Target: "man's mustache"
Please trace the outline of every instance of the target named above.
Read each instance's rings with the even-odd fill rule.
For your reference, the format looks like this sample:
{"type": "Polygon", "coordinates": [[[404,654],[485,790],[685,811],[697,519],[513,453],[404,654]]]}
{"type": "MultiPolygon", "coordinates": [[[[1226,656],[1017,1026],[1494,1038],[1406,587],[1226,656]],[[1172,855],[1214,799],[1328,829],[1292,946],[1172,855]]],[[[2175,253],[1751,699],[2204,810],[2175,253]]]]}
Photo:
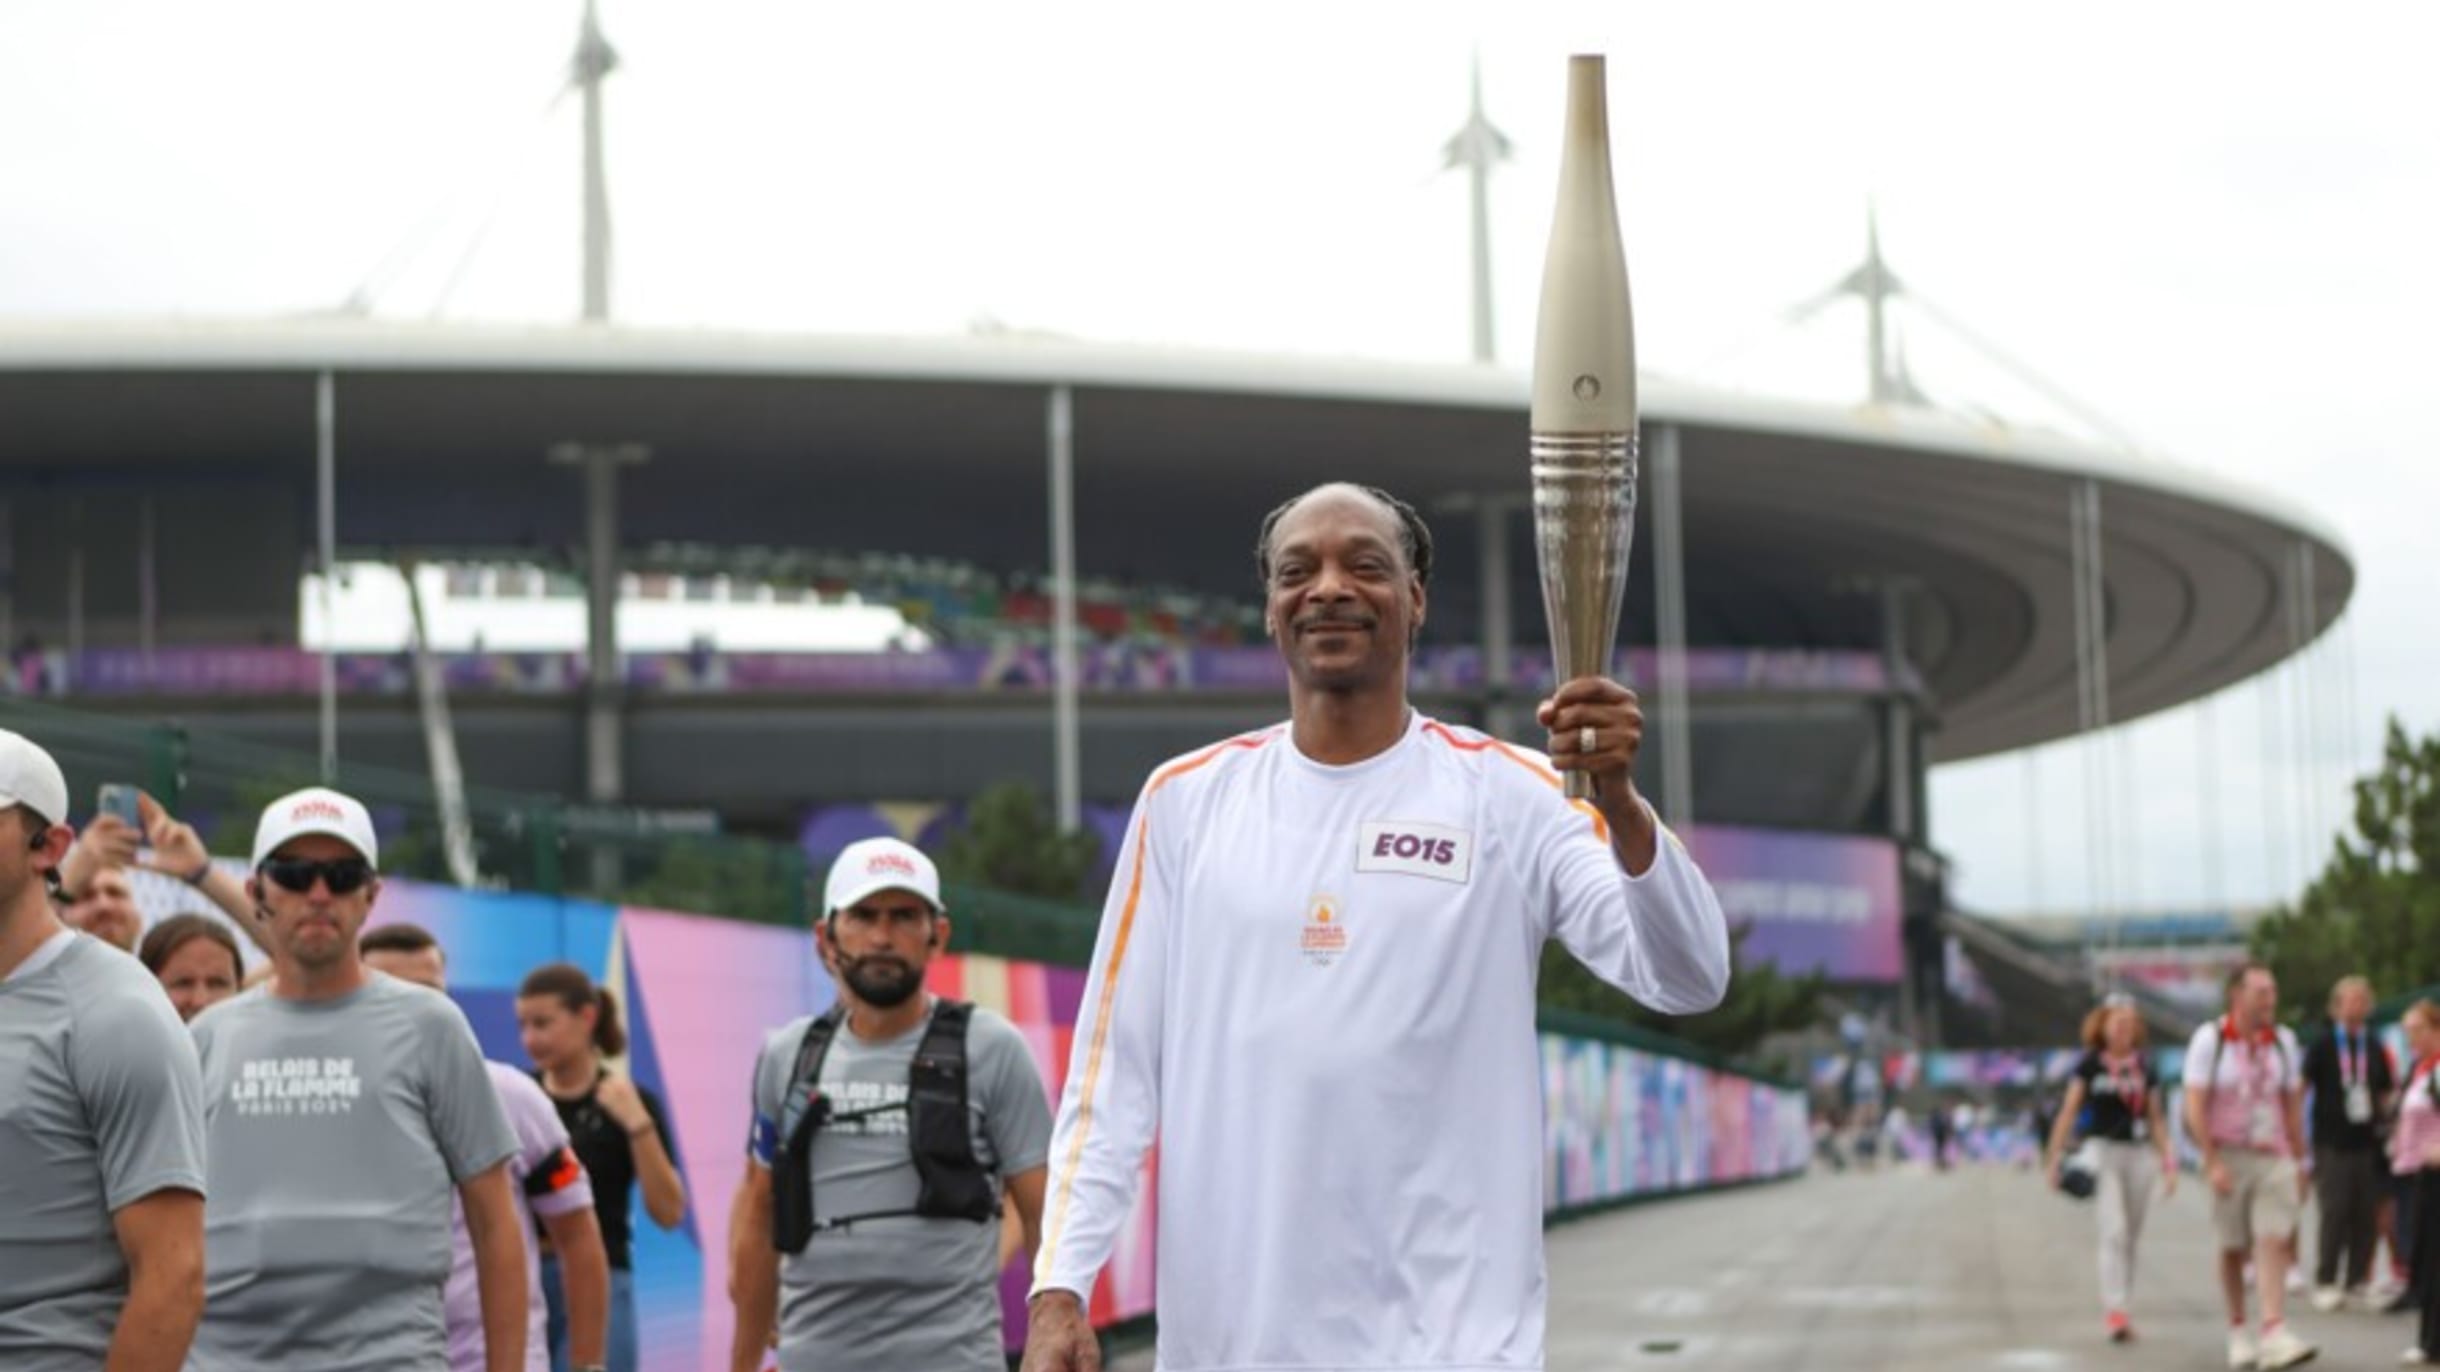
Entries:
{"type": "Polygon", "coordinates": [[[1346,610],[1317,610],[1298,617],[1292,621],[1292,628],[1300,634],[1319,628],[1334,628],[1371,629],[1377,626],[1377,617],[1360,611],[1346,610]]]}

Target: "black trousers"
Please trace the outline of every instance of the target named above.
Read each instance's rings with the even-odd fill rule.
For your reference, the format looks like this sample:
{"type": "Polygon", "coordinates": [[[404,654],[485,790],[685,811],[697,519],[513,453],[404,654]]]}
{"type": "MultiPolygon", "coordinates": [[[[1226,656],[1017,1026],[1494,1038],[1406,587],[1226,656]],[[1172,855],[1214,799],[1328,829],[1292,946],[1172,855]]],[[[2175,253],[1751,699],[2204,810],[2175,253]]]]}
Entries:
{"type": "Polygon", "coordinates": [[[2414,1244],[2416,1175],[2411,1174],[2403,1176],[2393,1175],[2386,1180],[2386,1194],[2392,1205],[2392,1225],[2393,1254],[2401,1272],[2411,1273],[2411,1256],[2414,1244]]]}
{"type": "Polygon", "coordinates": [[[2356,1287],[2370,1284],[2376,1246],[2378,1206],[2383,1193],[2386,1160],[2378,1149],[2346,1150],[2322,1145],[2314,1150],[2316,1187],[2320,1208],[2316,1279],[2318,1285],[2356,1287]]]}
{"type": "Polygon", "coordinates": [[[2420,1331],[2417,1345],[2429,1357],[2440,1357],[2440,1168],[2426,1166],[2415,1175],[2412,1202],[2414,1240],[2411,1251],[2413,1292],[2419,1308],[2420,1331]]]}

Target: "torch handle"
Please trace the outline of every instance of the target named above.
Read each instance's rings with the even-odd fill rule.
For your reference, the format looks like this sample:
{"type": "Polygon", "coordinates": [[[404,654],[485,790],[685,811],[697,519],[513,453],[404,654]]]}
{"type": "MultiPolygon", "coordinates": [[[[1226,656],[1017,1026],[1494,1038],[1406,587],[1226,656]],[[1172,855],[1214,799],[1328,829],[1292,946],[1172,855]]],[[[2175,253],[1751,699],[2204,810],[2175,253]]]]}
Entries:
{"type": "MultiPolygon", "coordinates": [[[[1632,546],[1638,460],[1637,436],[1631,431],[1582,434],[1531,434],[1531,484],[1538,570],[1552,646],[1554,677],[1559,683],[1610,674],[1632,546]]],[[[1590,773],[1566,772],[1566,796],[1572,800],[1591,799],[1595,791],[1590,773]]]]}

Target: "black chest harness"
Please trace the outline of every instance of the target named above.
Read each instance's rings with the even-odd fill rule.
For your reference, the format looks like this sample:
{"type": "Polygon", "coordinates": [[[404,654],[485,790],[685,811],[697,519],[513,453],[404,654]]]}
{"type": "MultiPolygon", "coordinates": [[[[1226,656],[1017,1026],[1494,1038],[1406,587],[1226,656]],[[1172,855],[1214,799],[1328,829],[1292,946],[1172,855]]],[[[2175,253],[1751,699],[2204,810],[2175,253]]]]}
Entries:
{"type": "Polygon", "coordinates": [[[944,999],[938,1001],[910,1065],[908,1094],[903,1107],[894,1104],[837,1114],[819,1087],[821,1065],[844,1020],[844,1009],[834,1006],[806,1028],[782,1102],[800,1114],[783,1124],[784,1136],[774,1164],[773,1243],[780,1252],[800,1254],[817,1229],[833,1229],[864,1220],[905,1215],[987,1221],[1001,1213],[990,1175],[975,1153],[969,1116],[966,1035],[972,1004],[944,999]],[[835,1217],[816,1225],[810,1155],[816,1134],[824,1125],[900,1109],[907,1111],[909,1146],[921,1186],[914,1208],[835,1217]]]}

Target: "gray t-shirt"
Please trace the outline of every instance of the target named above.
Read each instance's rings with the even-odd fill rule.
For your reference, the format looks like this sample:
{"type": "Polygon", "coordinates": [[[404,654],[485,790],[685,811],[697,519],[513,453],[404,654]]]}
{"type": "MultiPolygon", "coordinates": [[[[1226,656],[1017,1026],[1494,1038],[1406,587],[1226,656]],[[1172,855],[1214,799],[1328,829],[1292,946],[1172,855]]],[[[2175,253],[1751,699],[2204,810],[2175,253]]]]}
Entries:
{"type": "Polygon", "coordinates": [[[444,1369],[448,1365],[442,1291],[450,1266],[453,1187],[508,1159],[517,1144],[465,1016],[446,996],[374,972],[364,988],[330,1001],[301,1002],[254,991],[214,1007],[192,1023],[201,1054],[210,1163],[206,1224],[208,1300],[188,1372],[342,1372],[349,1369],[444,1369]]]}
{"type": "MultiPolygon", "coordinates": [[[[903,1215],[816,1232],[802,1253],[782,1258],[780,1367],[783,1372],[840,1372],[877,1368],[919,1368],[929,1372],[1005,1372],[997,1281],[998,1223],[903,1215]]],[[[912,1209],[921,1187],[909,1147],[906,1099],[911,1062],[925,1031],[920,1027],[895,1039],[867,1044],[842,1028],[829,1045],[820,1082],[839,1118],[818,1132],[810,1154],[816,1221],[912,1209]]],[[[1051,1128],[1047,1093],[1022,1036],[1004,1017],[977,1007],[967,1028],[968,1101],[977,1158],[1001,1180],[1045,1165],[1051,1128]]],[[[809,1017],[792,1022],[769,1037],[757,1061],[753,1090],[755,1158],[768,1167],[776,1154],[783,1101],[809,1017]]]]}
{"type": "Polygon", "coordinates": [[[201,1088],[192,1044],[157,982],[133,957],[81,933],[50,953],[46,964],[0,983],[0,1366],[15,1372],[88,1372],[100,1369],[129,1291],[128,1271],[113,1228],[113,1212],[163,1189],[203,1192],[205,1181],[201,1088]]]}

